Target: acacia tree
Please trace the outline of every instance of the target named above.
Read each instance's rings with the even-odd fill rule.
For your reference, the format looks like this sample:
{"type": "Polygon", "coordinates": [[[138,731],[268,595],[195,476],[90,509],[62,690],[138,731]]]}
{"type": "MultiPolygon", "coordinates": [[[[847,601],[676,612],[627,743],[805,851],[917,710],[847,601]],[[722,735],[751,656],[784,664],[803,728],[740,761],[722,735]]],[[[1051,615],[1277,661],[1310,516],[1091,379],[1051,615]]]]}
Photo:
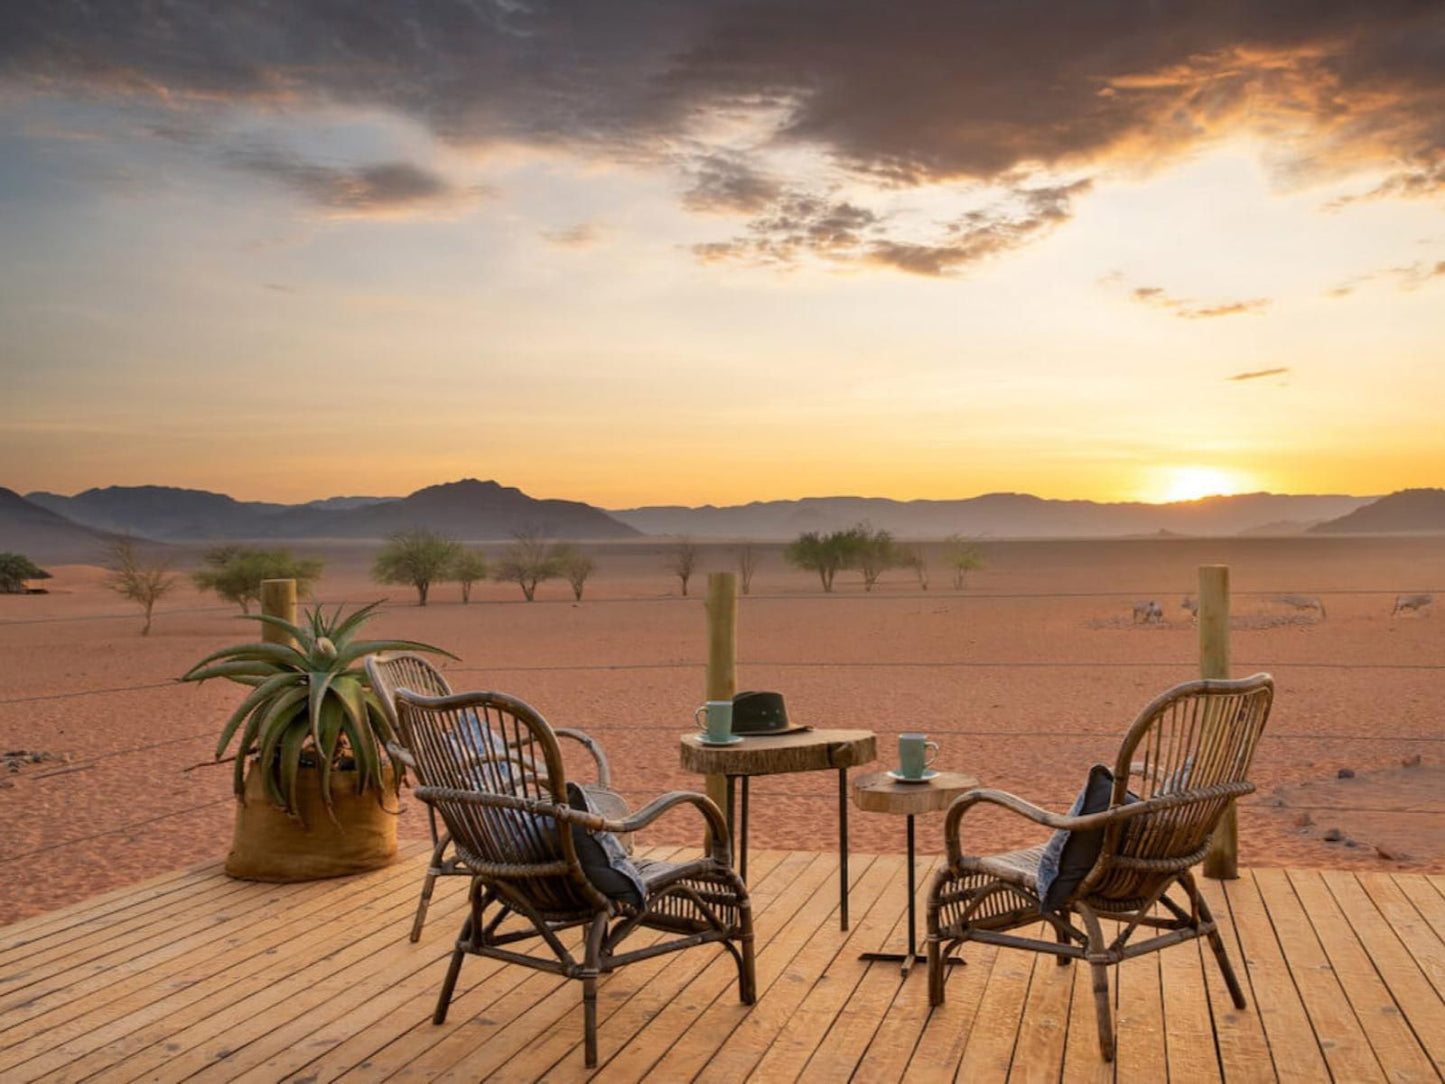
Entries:
{"type": "Polygon", "coordinates": [[[857,527],[824,535],[816,531],[803,533],[784,550],[784,558],[797,567],[818,572],[824,592],[832,592],[835,574],[844,568],[853,567],[861,540],[861,528],[857,527]]]}
{"type": "Polygon", "coordinates": [[[757,566],[758,555],[755,546],[750,542],[744,542],[736,548],[736,556],[742,593],[746,595],[750,593],[750,585],[757,566]]]}
{"type": "Polygon", "coordinates": [[[954,534],[947,539],[946,559],[952,571],[953,589],[964,590],[967,573],[982,568],[984,564],[983,557],[977,545],[972,541],[958,534],[954,534]]]}
{"type": "Polygon", "coordinates": [[[487,579],[488,567],[484,552],[474,549],[460,549],[453,560],[449,570],[449,578],[457,582],[460,586],[463,605],[469,603],[472,586],[478,581],[487,579]]]}
{"type": "Polygon", "coordinates": [[[684,537],[677,540],[668,552],[665,567],[680,579],[681,593],[685,598],[688,594],[688,585],[691,577],[697,569],[699,558],[698,547],[690,538],[684,537]]]}
{"type": "Polygon", "coordinates": [[[461,544],[425,528],[417,528],[392,534],[377,556],[372,571],[372,578],[382,584],[408,585],[417,589],[419,606],[426,606],[431,582],[444,579],[461,549],[461,544]]]}
{"type": "Polygon", "coordinates": [[[206,567],[192,574],[191,578],[198,590],[215,592],[221,598],[239,604],[243,613],[249,613],[250,603],[259,601],[262,581],[268,579],[292,579],[296,581],[298,594],[305,596],[311,593],[324,568],[325,562],[320,558],[296,558],[287,549],[263,550],[237,545],[212,547],[202,556],[206,567]]]}
{"type": "Polygon", "coordinates": [[[125,598],[140,605],[144,613],[144,622],[140,635],[148,635],[151,627],[153,610],[156,603],[179,585],[180,578],[171,572],[168,560],[147,561],[138,554],[132,541],[127,538],[121,538],[110,544],[108,551],[106,586],[125,598]]]}
{"type": "Polygon", "coordinates": [[[917,544],[901,548],[900,567],[904,567],[913,571],[921,590],[927,591],[929,587],[929,573],[925,551],[922,544],[917,544]]]}
{"type": "Polygon", "coordinates": [[[0,552],[0,593],[22,594],[26,592],[26,583],[30,580],[50,578],[50,574],[37,566],[27,556],[14,552],[0,552]]]}
{"type": "Polygon", "coordinates": [[[883,529],[874,530],[864,523],[853,529],[854,540],[850,564],[862,573],[865,590],[870,592],[883,572],[899,564],[902,556],[890,533],[883,529]]]}
{"type": "Polygon", "coordinates": [[[573,545],[564,543],[553,546],[552,555],[557,562],[560,573],[569,581],[577,601],[582,600],[585,584],[596,569],[596,562],[573,545]]]}
{"type": "Polygon", "coordinates": [[[539,535],[530,531],[514,533],[513,541],[504,551],[492,575],[497,582],[514,582],[520,584],[526,602],[534,601],[536,587],[540,582],[558,577],[562,571],[555,548],[551,548],[539,535]]]}

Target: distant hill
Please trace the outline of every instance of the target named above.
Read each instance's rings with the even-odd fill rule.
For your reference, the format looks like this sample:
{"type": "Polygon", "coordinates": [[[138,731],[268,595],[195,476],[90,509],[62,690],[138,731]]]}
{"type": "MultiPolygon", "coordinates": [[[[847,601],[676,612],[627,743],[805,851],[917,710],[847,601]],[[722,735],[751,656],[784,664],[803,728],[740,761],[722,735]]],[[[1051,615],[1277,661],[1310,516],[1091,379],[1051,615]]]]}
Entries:
{"type": "Polygon", "coordinates": [[[400,530],[422,526],[464,540],[505,539],[520,531],[534,529],[552,538],[611,539],[633,536],[638,532],[582,502],[537,499],[493,481],[466,480],[425,488],[404,498],[337,497],[296,505],[241,501],[210,491],[157,486],[115,487],[88,490],[71,498],[38,491],[28,497],[35,504],[91,528],[171,541],[199,541],[233,539],[297,539],[306,538],[379,539],[400,530]]]}
{"type": "Polygon", "coordinates": [[[1398,491],[1333,520],[1317,525],[1310,530],[1317,533],[1412,533],[1445,532],[1445,489],[1423,488],[1398,491]]]}
{"type": "Polygon", "coordinates": [[[80,525],[9,490],[0,486],[0,551],[20,552],[40,564],[95,563],[102,556],[104,548],[116,536],[80,525]]]}
{"type": "Polygon", "coordinates": [[[288,509],[268,519],[268,536],[280,537],[379,538],[414,527],[425,527],[464,540],[503,540],[520,531],[535,531],[547,537],[577,539],[612,539],[635,536],[638,532],[599,509],[581,502],[534,498],[513,487],[502,486],[496,482],[467,479],[420,489],[407,497],[339,511],[300,507],[288,509]]]}
{"type": "Polygon", "coordinates": [[[222,494],[201,490],[161,486],[91,488],[70,498],[42,491],[28,494],[27,499],[88,527],[167,540],[201,540],[243,537],[254,534],[265,517],[286,509],[285,505],[260,502],[241,502],[222,494]]]}
{"type": "Polygon", "coordinates": [[[612,516],[647,534],[719,538],[788,539],[808,530],[836,530],[864,520],[904,538],[941,538],[955,533],[971,536],[1012,537],[1107,537],[1168,534],[1221,536],[1237,534],[1284,521],[1318,522],[1348,514],[1374,498],[1341,495],[1299,496],[1259,493],[1163,504],[1047,500],[1026,494],[996,493],[967,499],[899,501],[884,498],[830,497],[754,503],[723,507],[658,506],[612,511],[612,516]]]}

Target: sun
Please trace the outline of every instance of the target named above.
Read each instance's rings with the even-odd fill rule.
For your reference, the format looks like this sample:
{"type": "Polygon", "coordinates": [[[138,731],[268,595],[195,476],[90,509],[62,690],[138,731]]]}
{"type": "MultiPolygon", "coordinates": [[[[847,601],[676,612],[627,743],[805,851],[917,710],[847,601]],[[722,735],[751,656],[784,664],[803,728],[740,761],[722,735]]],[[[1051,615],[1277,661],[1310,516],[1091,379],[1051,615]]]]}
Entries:
{"type": "Polygon", "coordinates": [[[1195,500],[1208,496],[1239,493],[1247,488],[1239,476],[1229,471],[1217,468],[1198,466],[1165,467],[1161,472],[1158,500],[1164,503],[1195,500]]]}

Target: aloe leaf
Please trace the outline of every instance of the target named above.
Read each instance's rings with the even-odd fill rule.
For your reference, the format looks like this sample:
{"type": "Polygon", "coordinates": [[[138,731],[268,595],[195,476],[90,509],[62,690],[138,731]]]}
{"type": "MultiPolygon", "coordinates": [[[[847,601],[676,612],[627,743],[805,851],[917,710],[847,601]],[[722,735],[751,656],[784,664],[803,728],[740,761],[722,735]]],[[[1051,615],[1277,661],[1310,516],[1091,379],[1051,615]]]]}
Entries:
{"type": "MultiPolygon", "coordinates": [[[[304,717],[304,705],[307,695],[307,690],[298,688],[282,693],[266,711],[258,732],[259,748],[258,757],[267,782],[267,789],[278,806],[286,807],[286,800],[277,785],[276,773],[273,769],[276,752],[287,729],[298,715],[304,717]]],[[[285,767],[284,762],[281,767],[284,773],[285,767]]]]}
{"type": "Polygon", "coordinates": [[[329,812],[332,808],[330,784],[335,749],[341,728],[347,717],[345,711],[335,697],[327,699],[322,706],[319,729],[320,739],[318,750],[319,779],[323,801],[329,812]]]}
{"type": "Polygon", "coordinates": [[[357,763],[358,774],[357,793],[364,793],[369,786],[380,785],[380,765],[373,735],[368,727],[357,727],[348,719],[343,725],[357,763]]]}
{"type": "MultiPolygon", "coordinates": [[[[215,756],[220,759],[241,721],[271,697],[277,694],[289,684],[295,684],[301,676],[291,671],[277,675],[261,685],[257,686],[242,702],[234,712],[224,727],[218,743],[215,756]]],[[[238,759],[245,757],[247,750],[244,740],[242,748],[238,750],[238,759]]]]}
{"type": "MultiPolygon", "coordinates": [[[[298,793],[299,760],[308,732],[307,720],[298,713],[283,733],[279,766],[280,789],[286,796],[285,808],[288,814],[304,821],[299,810],[298,793]]],[[[329,793],[325,793],[325,800],[329,808],[329,793]]]]}
{"type": "Polygon", "coordinates": [[[438,654],[459,662],[459,657],[450,652],[432,645],[408,640],[363,640],[350,643],[343,649],[338,648],[338,657],[344,665],[348,665],[355,660],[369,654],[387,651],[418,651],[438,654]]]}
{"type": "Polygon", "coordinates": [[[298,624],[294,624],[274,615],[262,614],[240,615],[244,619],[252,620],[284,630],[290,638],[294,639],[303,651],[309,651],[314,648],[314,638],[307,629],[298,624]]]}
{"type": "Polygon", "coordinates": [[[305,657],[289,646],[269,643],[254,643],[229,647],[210,654],[198,662],[181,677],[183,681],[202,680],[192,676],[210,663],[223,659],[238,661],[253,662],[265,661],[293,667],[305,667],[305,657]]]}
{"type": "Polygon", "coordinates": [[[309,723],[313,739],[319,748],[320,742],[320,734],[319,730],[321,709],[327,695],[327,691],[336,675],[334,671],[324,671],[314,670],[308,675],[309,691],[309,723]]]}
{"type": "Polygon", "coordinates": [[[264,678],[276,673],[277,669],[274,664],[263,661],[248,661],[223,662],[200,671],[190,672],[184,680],[195,682],[201,682],[217,678],[259,677],[264,678]]]}
{"type": "MultiPolygon", "coordinates": [[[[330,637],[340,648],[344,639],[348,639],[355,630],[372,616],[377,607],[382,604],[379,600],[358,609],[338,625],[333,628],[330,637]]],[[[339,607],[336,615],[340,614],[339,607]]]]}

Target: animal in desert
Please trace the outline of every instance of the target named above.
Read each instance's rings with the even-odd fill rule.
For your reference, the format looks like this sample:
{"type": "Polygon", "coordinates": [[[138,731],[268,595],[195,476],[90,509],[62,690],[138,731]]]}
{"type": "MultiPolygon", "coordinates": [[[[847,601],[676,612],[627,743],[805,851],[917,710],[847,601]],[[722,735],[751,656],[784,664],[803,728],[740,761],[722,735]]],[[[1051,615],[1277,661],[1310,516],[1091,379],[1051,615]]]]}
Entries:
{"type": "Polygon", "coordinates": [[[1163,609],[1155,600],[1135,602],[1132,607],[1133,623],[1163,623],[1163,609]]]}
{"type": "Polygon", "coordinates": [[[1180,604],[1181,608],[1190,614],[1192,618],[1197,619],[1199,607],[1198,601],[1189,596],[1185,596],[1180,604]]]}
{"type": "Polygon", "coordinates": [[[1391,616],[1408,611],[1417,614],[1430,608],[1433,603],[1433,595],[1426,593],[1420,594],[1397,595],[1391,612],[1391,616]]]}
{"type": "Polygon", "coordinates": [[[1326,617],[1325,605],[1319,597],[1290,594],[1279,596],[1279,602],[1301,611],[1317,611],[1322,620],[1326,617]]]}

